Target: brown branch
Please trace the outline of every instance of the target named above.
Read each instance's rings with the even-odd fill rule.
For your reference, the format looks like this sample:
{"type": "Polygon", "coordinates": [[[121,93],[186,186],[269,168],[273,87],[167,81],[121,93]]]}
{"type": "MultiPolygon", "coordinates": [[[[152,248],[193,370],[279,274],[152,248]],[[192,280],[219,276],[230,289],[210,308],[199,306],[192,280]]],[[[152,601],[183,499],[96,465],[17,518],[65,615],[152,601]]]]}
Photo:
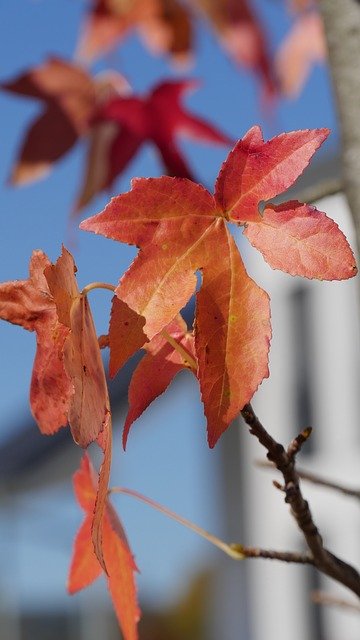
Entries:
{"type": "Polygon", "coordinates": [[[322,538],[314,522],[308,502],[304,498],[301,491],[299,477],[295,467],[295,456],[290,456],[283,446],[274,440],[261,423],[255,414],[251,405],[247,404],[242,411],[242,415],[251,432],[267,450],[267,457],[283,475],[284,483],[285,500],[290,506],[291,512],[303,534],[316,568],[323,573],[344,585],[360,597],[360,575],[353,567],[335,556],[324,547],[322,538]]]}
{"type": "MultiPolygon", "coordinates": [[[[323,477],[303,469],[297,467],[297,473],[300,479],[305,480],[313,484],[336,491],[344,495],[355,498],[360,500],[360,489],[353,488],[323,477]]],[[[256,465],[268,468],[274,468],[274,464],[269,462],[258,461],[256,465]]]]}
{"type": "Polygon", "coordinates": [[[247,558],[258,558],[276,560],[288,563],[309,564],[314,565],[314,559],[310,553],[286,552],[271,550],[255,547],[247,547],[237,544],[230,544],[231,548],[240,553],[247,558]]]}

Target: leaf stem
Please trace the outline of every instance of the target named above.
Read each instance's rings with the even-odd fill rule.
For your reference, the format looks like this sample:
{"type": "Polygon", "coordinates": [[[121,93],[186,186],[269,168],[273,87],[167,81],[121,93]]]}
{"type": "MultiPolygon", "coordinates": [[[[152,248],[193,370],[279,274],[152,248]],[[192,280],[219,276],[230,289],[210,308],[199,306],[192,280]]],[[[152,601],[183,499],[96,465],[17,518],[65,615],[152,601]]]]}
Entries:
{"type": "Polygon", "coordinates": [[[197,364],[195,360],[185,348],[180,344],[164,329],[161,332],[162,337],[169,342],[169,344],[181,355],[186,365],[187,363],[191,369],[193,369],[196,373],[197,369],[197,364]]]}
{"type": "Polygon", "coordinates": [[[116,288],[114,285],[108,283],[98,282],[92,282],[87,285],[82,289],[81,294],[81,295],[85,296],[86,295],[91,291],[95,289],[106,289],[111,291],[114,292],[116,288]]]}
{"type": "Polygon", "coordinates": [[[149,498],[133,490],[121,487],[114,487],[109,490],[109,493],[118,493],[132,497],[145,503],[176,521],[199,535],[218,548],[233,559],[238,560],[242,560],[248,558],[259,558],[282,561],[282,562],[314,565],[314,560],[311,553],[285,552],[254,547],[246,547],[237,543],[227,543],[195,524],[149,498]]]}
{"type": "Polygon", "coordinates": [[[191,530],[207,540],[228,555],[234,559],[240,560],[246,558],[241,549],[241,545],[233,547],[207,531],[187,519],[180,516],[174,512],[149,498],[133,490],[121,487],[112,487],[109,491],[109,493],[117,493],[130,496],[148,505],[191,530]]]}

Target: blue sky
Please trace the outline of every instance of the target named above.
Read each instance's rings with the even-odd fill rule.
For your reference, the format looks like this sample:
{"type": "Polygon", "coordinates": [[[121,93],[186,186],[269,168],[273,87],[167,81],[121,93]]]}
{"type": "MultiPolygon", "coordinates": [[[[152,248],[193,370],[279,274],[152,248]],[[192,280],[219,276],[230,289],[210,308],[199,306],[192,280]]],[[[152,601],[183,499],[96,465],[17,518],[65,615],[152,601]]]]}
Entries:
{"type": "MultiPolygon", "coordinates": [[[[207,451],[203,418],[195,383],[187,379],[183,385],[179,384],[153,407],[136,429],[126,457],[117,448],[115,458],[121,458],[121,472],[115,478],[145,492],[210,528],[214,527],[219,513],[214,467],[218,468],[217,453],[207,451]],[[209,493],[214,501],[206,499],[209,493]]],[[[0,281],[27,277],[29,256],[34,248],[42,248],[53,261],[58,257],[66,233],[67,219],[78,188],[84,157],[84,149],[81,144],[55,166],[48,178],[32,185],[18,189],[7,186],[6,182],[25,129],[39,111],[40,104],[0,92],[1,127],[0,180],[0,281]]],[[[253,76],[235,67],[224,54],[209,29],[197,24],[197,48],[195,64],[184,76],[202,79],[201,88],[186,98],[186,104],[195,114],[205,117],[236,139],[254,124],[261,123],[266,137],[297,128],[328,127],[334,131],[323,153],[337,147],[338,136],[327,70],[323,67],[314,69],[300,97],[295,101],[280,100],[271,114],[265,114],[259,105],[259,83],[253,76]]],[[[25,69],[41,62],[52,53],[72,59],[85,3],[73,0],[13,0],[0,3],[0,22],[2,34],[0,41],[0,80],[8,80],[25,69]]],[[[202,557],[203,543],[194,542],[189,534],[175,533],[175,526],[139,507],[126,507],[131,540],[143,559],[144,588],[151,592],[151,585],[155,585],[155,593],[164,595],[182,566],[202,557]],[[172,565],[171,554],[158,548],[149,559],[141,533],[145,522],[163,537],[171,536],[173,546],[179,545],[180,550],[172,565]]],[[[0,326],[1,369],[0,374],[0,441],[30,417],[27,400],[35,343],[34,337],[21,329],[2,322],[0,326]]],[[[116,283],[136,253],[134,249],[80,231],[75,256],[80,287],[95,279],[116,283]]],[[[95,72],[114,66],[125,75],[136,92],[145,92],[155,83],[174,74],[174,69],[165,61],[147,53],[136,36],[130,36],[121,49],[95,65],[95,72]]],[[[182,148],[200,182],[211,188],[228,150],[183,141],[182,148]]],[[[267,29],[271,50],[275,49],[290,24],[281,3],[268,0],[257,0],[256,5],[267,29]]],[[[161,170],[152,148],[145,146],[116,185],[116,193],[128,190],[131,176],[159,175],[161,170]]],[[[110,298],[106,291],[92,294],[91,302],[99,333],[106,332],[110,298]]],[[[100,196],[84,213],[83,218],[100,210],[107,201],[107,196],[100,196]]],[[[56,577],[64,572],[59,561],[56,577]]],[[[70,495],[70,482],[65,492],[70,495]]]]}

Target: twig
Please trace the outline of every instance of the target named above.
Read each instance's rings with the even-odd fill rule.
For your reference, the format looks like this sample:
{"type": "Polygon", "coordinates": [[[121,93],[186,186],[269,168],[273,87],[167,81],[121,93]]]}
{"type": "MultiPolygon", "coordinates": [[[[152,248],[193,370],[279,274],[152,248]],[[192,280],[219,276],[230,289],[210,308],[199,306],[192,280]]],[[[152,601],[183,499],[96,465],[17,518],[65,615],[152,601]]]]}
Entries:
{"type": "Polygon", "coordinates": [[[247,558],[259,558],[276,560],[288,563],[309,564],[314,565],[314,559],[310,553],[285,552],[254,547],[246,547],[236,544],[230,544],[231,548],[239,551],[247,558]]]}
{"type": "Polygon", "coordinates": [[[319,591],[313,591],[311,594],[311,598],[314,603],[329,606],[333,606],[343,608],[360,614],[360,606],[356,603],[350,602],[326,593],[319,591]]]}
{"type": "Polygon", "coordinates": [[[302,431],[299,435],[294,438],[288,446],[287,453],[290,459],[295,458],[300,451],[303,445],[309,438],[312,432],[312,428],[308,427],[302,431]]]}
{"type": "MultiPolygon", "coordinates": [[[[307,481],[319,486],[326,488],[331,489],[349,497],[352,497],[360,500],[360,490],[358,489],[352,488],[334,481],[330,480],[308,471],[301,468],[297,468],[297,473],[300,478],[307,481]]],[[[256,465],[267,468],[273,468],[274,464],[270,462],[262,461],[258,461],[256,465]]]]}
{"type": "Polygon", "coordinates": [[[285,501],[291,506],[291,512],[304,536],[315,565],[318,570],[347,587],[360,597],[360,575],[353,567],[335,556],[324,547],[322,538],[314,522],[308,503],[303,497],[299,483],[299,477],[295,467],[295,458],[289,456],[284,447],[273,439],[260,422],[253,410],[251,405],[247,404],[242,411],[242,416],[249,427],[250,431],[267,450],[267,457],[283,475],[284,481],[285,501]]]}

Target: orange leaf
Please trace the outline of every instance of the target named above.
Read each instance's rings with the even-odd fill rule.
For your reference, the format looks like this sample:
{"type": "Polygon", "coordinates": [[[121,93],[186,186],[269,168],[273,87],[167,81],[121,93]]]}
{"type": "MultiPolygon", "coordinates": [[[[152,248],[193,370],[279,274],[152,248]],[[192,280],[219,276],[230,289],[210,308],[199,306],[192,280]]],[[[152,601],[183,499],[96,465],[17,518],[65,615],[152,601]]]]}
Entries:
{"type": "MultiPolygon", "coordinates": [[[[145,318],[144,332],[151,341],[176,316],[195,290],[197,270],[202,272],[202,285],[198,293],[195,326],[195,343],[201,392],[207,419],[209,445],[213,447],[221,434],[252,396],[268,372],[268,351],[271,332],[268,296],[248,276],[234,242],[226,226],[227,221],[250,223],[245,232],[254,244],[258,243],[266,258],[276,261],[280,256],[272,256],[274,227],[282,242],[282,257],[285,253],[291,270],[298,261],[298,252],[303,251],[306,276],[323,278],[327,275],[341,279],[355,274],[353,256],[345,238],[335,230],[335,223],[323,221],[324,214],[317,215],[318,234],[307,209],[292,214],[293,202],[279,208],[268,206],[261,217],[258,208],[260,201],[279,194],[292,184],[305,168],[316,150],[329,133],[324,129],[284,133],[265,143],[259,127],[253,127],[237,144],[221,168],[216,184],[214,197],[202,187],[188,180],[177,178],[139,179],[132,182],[132,190],[113,199],[103,212],[83,222],[79,227],[130,244],[136,244],[140,249],[139,254],[121,280],[116,290],[118,297],[139,315],[145,318]],[[329,259],[330,269],[319,268],[314,257],[317,250],[323,255],[325,231],[330,233],[334,255],[329,259]],[[290,218],[296,216],[302,248],[297,247],[290,218]],[[307,239],[305,230],[310,228],[312,240],[307,239]],[[346,264],[341,266],[341,254],[346,264]]],[[[131,422],[157,393],[156,386],[147,393],[136,393],[131,399],[131,409],[125,432],[125,441],[131,422]]]]}
{"type": "Polygon", "coordinates": [[[215,188],[215,198],[230,220],[242,223],[261,220],[258,208],[261,201],[267,200],[281,193],[291,186],[308,165],[311,158],[329,134],[329,129],[304,130],[280,134],[267,142],[263,142],[260,127],[253,127],[236,145],[230,153],[219,174],[215,188]]]}
{"type": "Polygon", "coordinates": [[[275,62],[276,70],[279,79],[281,91],[287,96],[295,97],[299,94],[310,72],[312,66],[317,62],[323,62],[327,56],[327,51],[323,23],[322,18],[318,12],[312,11],[299,16],[292,28],[282,43],[277,53],[275,62]]]}
{"type": "Polygon", "coordinates": [[[35,118],[28,129],[11,177],[12,184],[24,184],[43,177],[51,168],[53,163],[59,159],[74,146],[78,139],[89,131],[91,118],[99,105],[112,94],[118,91],[122,91],[127,84],[120,74],[112,73],[94,79],[79,66],[59,58],[52,57],[40,65],[32,68],[10,82],[0,84],[2,89],[18,95],[40,100],[44,106],[41,114],[35,118]]]}
{"type": "MultiPolygon", "coordinates": [[[[122,526],[109,501],[106,500],[103,516],[103,552],[108,573],[107,578],[109,590],[112,598],[116,614],[125,640],[138,640],[137,625],[140,615],[137,600],[134,573],[137,569],[122,526]]],[[[95,473],[88,456],[84,455],[79,469],[74,476],[74,487],[77,500],[85,512],[85,520],[76,537],[73,556],[71,563],[68,584],[68,589],[71,594],[91,584],[101,573],[101,567],[93,549],[92,538],[92,515],[98,489],[95,473]]]]}
{"type": "Polygon", "coordinates": [[[113,297],[109,329],[109,336],[110,358],[109,368],[110,376],[114,377],[118,371],[133,354],[141,348],[148,339],[144,333],[143,329],[146,319],[135,312],[124,302],[116,296],[113,297]]]}
{"type": "Polygon", "coordinates": [[[185,110],[180,101],[184,93],[194,88],[199,84],[191,79],[175,82],[165,82],[158,84],[147,96],[119,96],[111,98],[98,110],[93,124],[88,154],[86,171],[75,208],[77,210],[84,206],[99,192],[112,186],[113,182],[123,171],[142,145],[147,142],[153,143],[159,152],[167,174],[180,177],[191,178],[191,172],[182,155],[177,140],[179,136],[186,136],[202,143],[232,145],[232,140],[212,125],[185,110]]]}
{"type": "MultiPolygon", "coordinates": [[[[123,445],[125,450],[129,432],[132,424],[155,399],[165,391],[177,373],[188,366],[181,355],[169,343],[163,335],[159,334],[143,347],[148,351],[137,366],[132,376],[128,391],[129,403],[129,409],[124,426],[123,437],[123,445]]],[[[186,324],[179,314],[166,328],[166,332],[189,353],[195,359],[193,336],[188,334],[186,324]]]]}
{"type": "Polygon", "coordinates": [[[209,443],[213,446],[221,433],[250,398],[267,372],[267,353],[270,336],[268,297],[247,277],[236,249],[230,242],[224,220],[211,195],[201,187],[189,181],[164,177],[157,179],[141,179],[134,182],[132,191],[112,200],[104,212],[82,223],[80,227],[139,245],[141,249],[138,257],[120,282],[116,292],[134,311],[146,318],[145,332],[150,340],[166,326],[186,303],[195,290],[196,281],[195,272],[201,268],[203,275],[203,285],[209,292],[211,279],[217,278],[216,288],[211,288],[212,301],[207,302],[221,308],[216,316],[215,327],[201,313],[203,296],[199,295],[199,313],[197,323],[200,333],[204,327],[204,338],[198,340],[196,350],[199,363],[199,376],[208,424],[209,443]],[[204,362],[209,342],[217,331],[217,354],[214,358],[211,376],[232,376],[226,388],[208,381],[210,373],[199,362],[204,362]],[[248,330],[252,322],[258,333],[259,353],[255,363],[251,361],[252,368],[244,372],[244,378],[239,377],[238,372],[242,360],[249,364],[248,352],[255,352],[254,333],[248,330]],[[253,291],[251,302],[257,297],[259,322],[255,322],[256,314],[244,312],[243,297],[250,297],[248,290],[253,291]],[[236,358],[230,352],[229,347],[240,334],[244,334],[236,358]],[[230,324],[235,312],[239,323],[230,324]],[[228,336],[228,340],[220,340],[220,335],[228,336]],[[240,278],[238,285],[232,279],[240,278]],[[230,389],[233,396],[229,404],[230,389]],[[223,259],[228,263],[224,270],[223,259]],[[215,259],[220,254],[222,259],[215,259]]]}
{"type": "Polygon", "coordinates": [[[87,515],[75,538],[73,556],[70,568],[68,580],[68,591],[71,595],[88,586],[98,578],[102,574],[102,569],[96,556],[94,550],[91,534],[93,515],[87,515]]]}
{"type": "Polygon", "coordinates": [[[221,260],[217,259],[211,261],[203,271],[203,284],[197,295],[196,323],[195,328],[195,343],[199,366],[198,371],[201,393],[207,419],[209,447],[213,447],[221,435],[245,405],[249,402],[262,380],[269,375],[267,360],[271,334],[269,296],[248,276],[234,241],[223,221],[219,219],[208,240],[207,251],[214,256],[221,256],[221,260]]]}
{"type": "Polygon", "coordinates": [[[344,235],[340,230],[335,222],[313,206],[293,201],[277,206],[265,207],[261,223],[248,223],[244,233],[254,247],[261,251],[265,259],[272,268],[288,272],[292,275],[298,275],[309,278],[316,278],[320,280],[344,280],[356,275],[357,270],[354,256],[344,235]]]}
{"type": "Polygon", "coordinates": [[[86,297],[80,294],[75,277],[76,268],[71,254],[63,247],[62,254],[55,264],[47,267],[45,273],[49,288],[54,298],[59,318],[70,330],[64,345],[64,363],[67,374],[73,382],[75,391],[69,409],[68,417],[74,441],[84,448],[96,439],[103,429],[110,411],[107,386],[99,345],[89,305],[86,297]]]}
{"type": "Polygon", "coordinates": [[[49,266],[50,262],[45,254],[40,251],[33,251],[30,263],[30,274],[28,280],[8,282],[0,285],[0,318],[21,326],[30,331],[35,331],[37,336],[37,348],[33,370],[30,393],[31,409],[42,433],[50,435],[54,433],[62,426],[66,426],[69,406],[73,393],[73,386],[64,366],[63,353],[64,343],[70,331],[58,321],[55,304],[48,287],[43,270],[49,266]]]}

